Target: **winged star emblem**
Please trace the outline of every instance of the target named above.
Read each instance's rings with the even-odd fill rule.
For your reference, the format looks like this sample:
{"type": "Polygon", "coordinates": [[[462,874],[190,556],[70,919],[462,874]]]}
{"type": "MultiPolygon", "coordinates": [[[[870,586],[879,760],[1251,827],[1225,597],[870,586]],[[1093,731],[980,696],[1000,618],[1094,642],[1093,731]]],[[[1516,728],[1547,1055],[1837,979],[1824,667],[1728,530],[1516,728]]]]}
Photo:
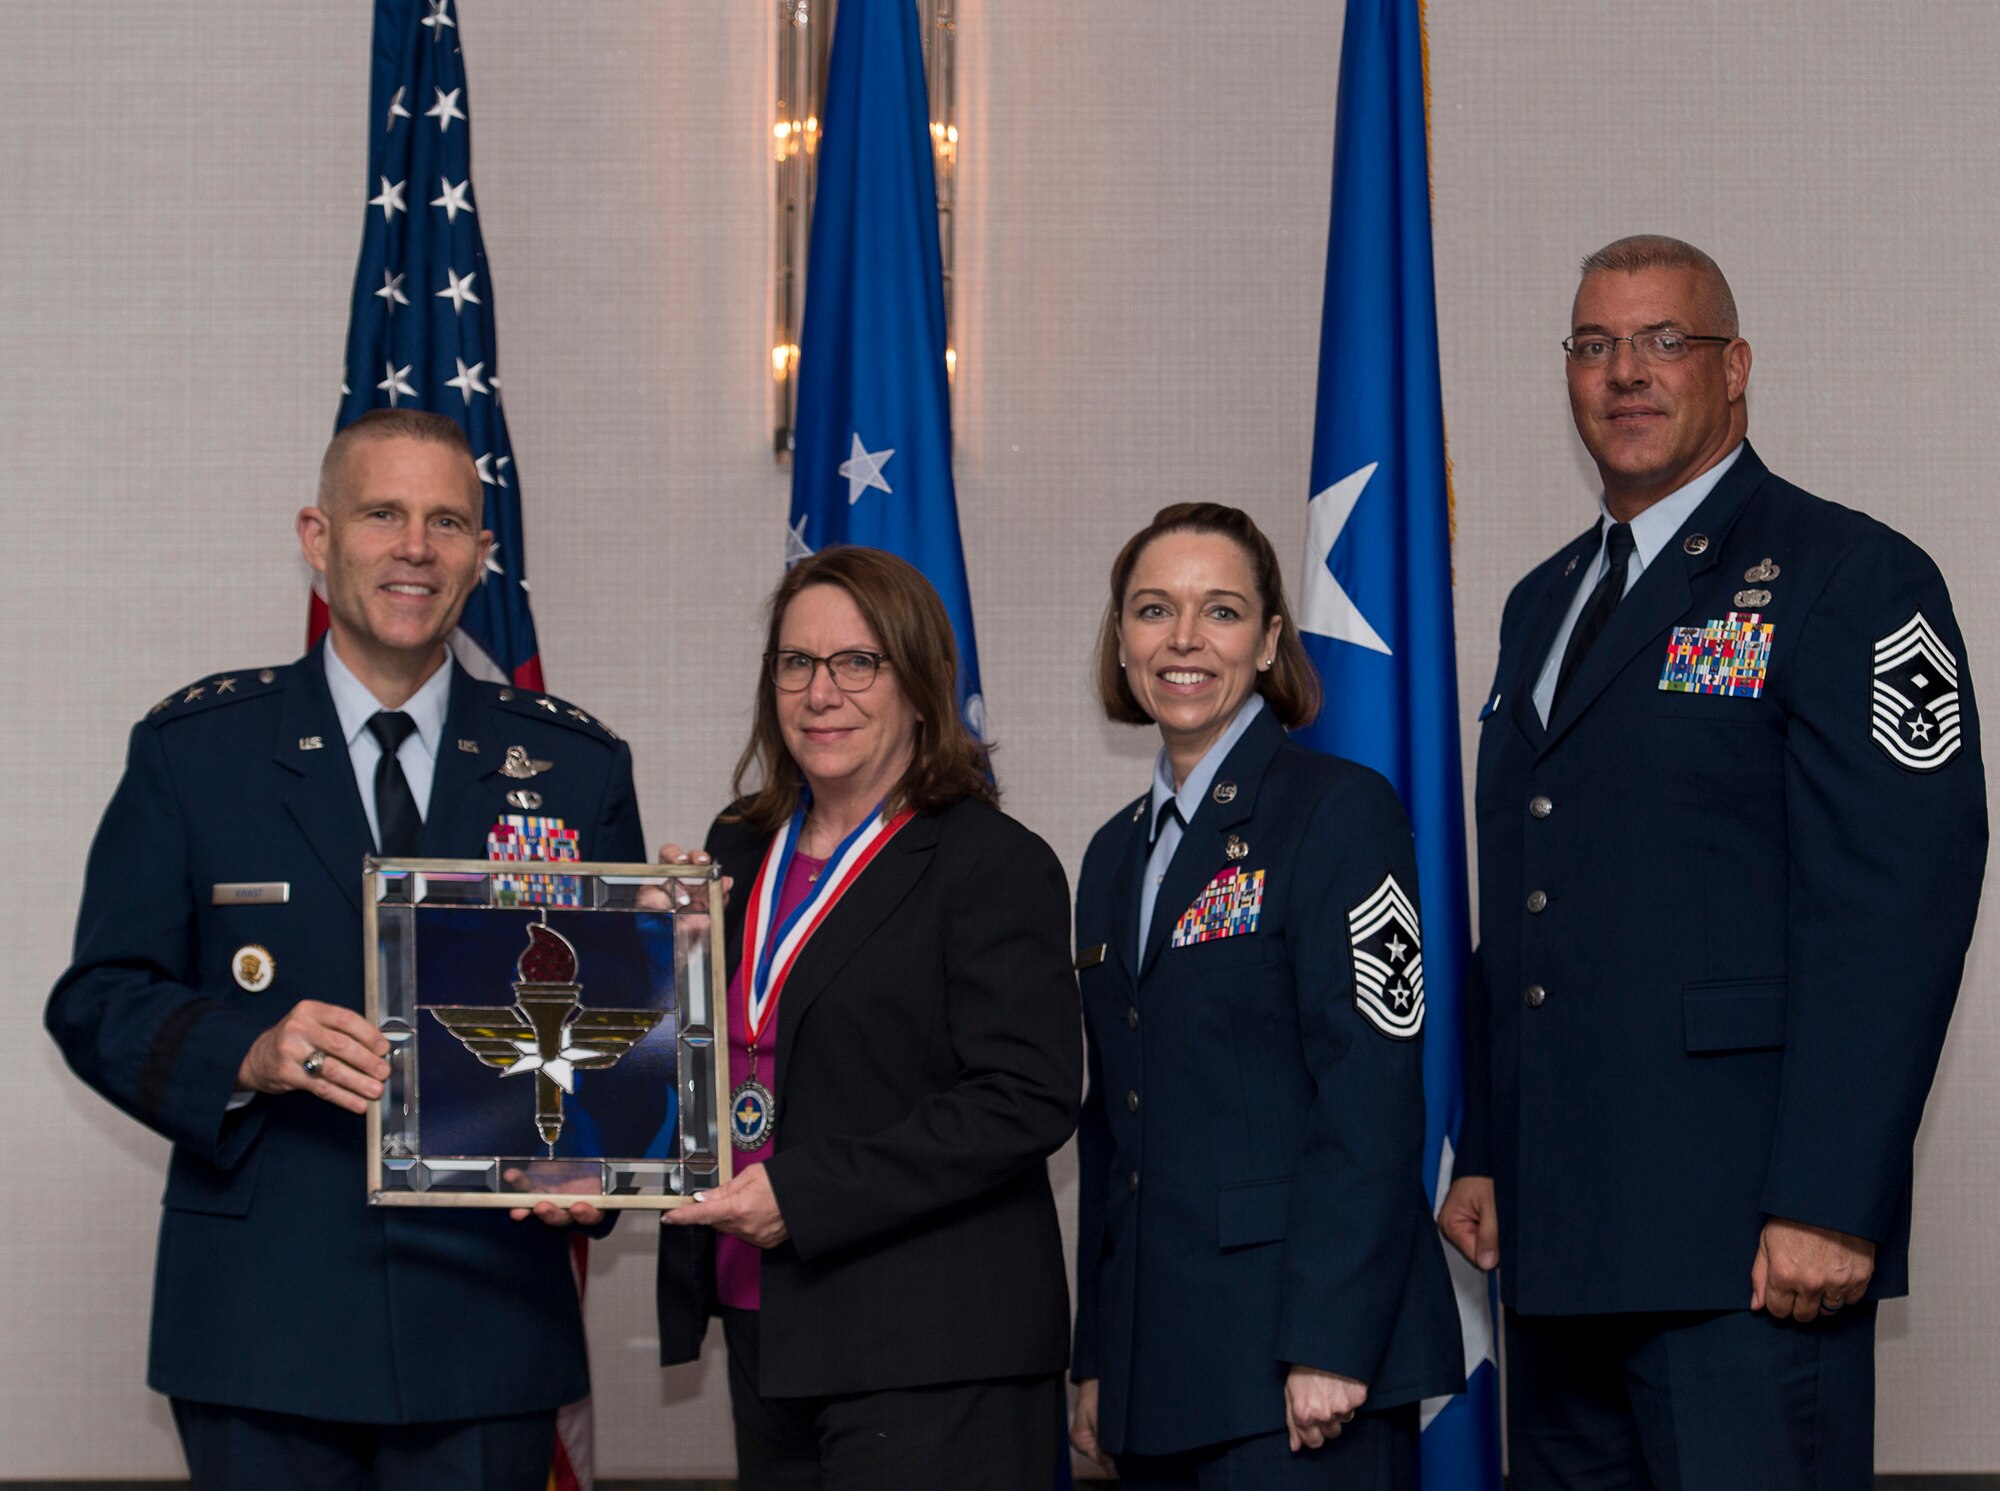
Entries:
{"type": "Polygon", "coordinates": [[[536,1093],[535,1127],[551,1155],[564,1125],[562,1094],[573,1093],[576,1071],[610,1069],[663,1019],[663,1011],[585,1008],[581,1003],[577,952],[567,939],[546,924],[545,918],[529,926],[529,944],[517,961],[516,1001],[511,1007],[431,1006],[430,1011],[482,1064],[501,1069],[504,1078],[533,1074],[536,1093]]]}

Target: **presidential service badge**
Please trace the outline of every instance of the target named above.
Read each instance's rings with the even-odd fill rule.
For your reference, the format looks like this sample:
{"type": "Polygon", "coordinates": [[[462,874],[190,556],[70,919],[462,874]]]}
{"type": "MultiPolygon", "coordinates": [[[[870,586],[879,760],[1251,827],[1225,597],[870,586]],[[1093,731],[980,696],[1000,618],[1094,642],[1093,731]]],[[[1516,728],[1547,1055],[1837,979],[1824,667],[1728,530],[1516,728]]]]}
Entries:
{"type": "Polygon", "coordinates": [[[1420,926],[1417,912],[1391,872],[1375,891],[1348,913],[1353,956],[1356,1007],[1381,1033],[1398,1040],[1414,1039],[1421,1031],[1425,1012],[1420,943],[1420,926]]]}
{"type": "Polygon", "coordinates": [[[243,945],[231,955],[231,972],[234,980],[240,988],[249,993],[260,993],[271,986],[275,975],[275,961],[269,951],[259,944],[243,945]]]}
{"type": "Polygon", "coordinates": [[[1957,660],[1920,611],[1908,621],[1873,645],[1872,737],[1893,762],[1913,772],[1937,771],[1957,753],[1962,743],[1957,660]]]}

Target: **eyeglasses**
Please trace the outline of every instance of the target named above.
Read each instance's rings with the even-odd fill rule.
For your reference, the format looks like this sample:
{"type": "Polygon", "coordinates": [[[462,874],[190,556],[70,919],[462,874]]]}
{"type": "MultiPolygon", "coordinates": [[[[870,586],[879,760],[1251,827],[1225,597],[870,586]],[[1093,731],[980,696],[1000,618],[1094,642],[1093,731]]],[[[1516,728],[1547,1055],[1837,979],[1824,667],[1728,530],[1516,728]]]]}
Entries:
{"type": "Polygon", "coordinates": [[[1629,343],[1640,360],[1649,364],[1669,364],[1684,359],[1697,343],[1729,343],[1735,338],[1692,334],[1670,329],[1638,332],[1626,338],[1598,333],[1579,333],[1563,339],[1561,345],[1570,361],[1586,367],[1599,367],[1611,362],[1619,342],[1629,343]]]}
{"type": "Polygon", "coordinates": [[[783,692],[802,692],[809,688],[821,665],[825,666],[831,679],[842,692],[851,694],[865,691],[873,685],[880,669],[888,660],[885,655],[863,650],[846,650],[823,658],[795,651],[780,651],[766,655],[767,668],[775,687],[783,692]]]}

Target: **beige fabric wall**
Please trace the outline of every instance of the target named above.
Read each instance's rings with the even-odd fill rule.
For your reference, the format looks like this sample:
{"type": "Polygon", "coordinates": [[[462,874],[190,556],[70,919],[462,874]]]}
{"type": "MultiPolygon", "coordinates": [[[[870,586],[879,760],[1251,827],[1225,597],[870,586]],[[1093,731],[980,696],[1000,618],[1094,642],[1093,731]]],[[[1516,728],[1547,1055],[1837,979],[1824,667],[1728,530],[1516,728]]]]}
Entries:
{"type": "MultiPolygon", "coordinates": [[[[126,726],[167,688],[215,668],[289,659],[301,639],[303,583],[288,529],[332,420],[362,203],[369,6],[142,0],[87,7],[0,0],[0,679],[13,851],[0,870],[0,1145],[13,1218],[0,1243],[0,1433],[12,1476],[165,1475],[179,1465],[164,1407],[141,1386],[161,1145],[70,1079],[38,1026],[42,998],[63,963],[87,839],[117,774],[126,726]]],[[[1663,229],[1708,245],[1729,269],[1756,349],[1754,438],[1777,470],[1901,525],[1943,561],[1982,681],[2000,653],[1989,457],[2000,314],[1986,274],[2000,217],[2000,106],[1991,82],[2000,15],[1990,4],[1686,0],[1641,10],[1569,0],[1431,0],[1438,287],[1458,511],[1462,698],[1473,704],[1489,676],[1499,605],[1511,580],[1588,521],[1595,490],[1567,422],[1558,352],[1578,255],[1623,231],[1663,229]]],[[[991,718],[1010,806],[1076,866],[1091,827],[1144,782],[1147,739],[1092,719],[1085,660],[1115,544],[1162,501],[1217,494],[1250,506],[1291,554],[1302,538],[1341,7],[1327,0],[1208,4],[960,0],[964,90],[958,413],[960,493],[991,718]]],[[[788,487],[769,459],[765,364],[771,6],[754,0],[462,0],[479,184],[548,677],[634,741],[649,834],[695,838],[719,801],[745,721],[758,595],[776,573],[788,487]]],[[[1986,1241],[2000,1233],[1999,942],[1980,939],[1919,1150],[1915,1297],[1883,1311],[1880,1464],[1889,1469],[2000,1469],[2000,1293],[1990,1288],[1986,1241]]],[[[730,1460],[720,1359],[664,1375],[652,1366],[650,1226],[633,1217],[597,1253],[590,1306],[605,1473],[726,1472],[730,1460]]],[[[340,1305],[301,1281],[298,1314],[272,1330],[337,1328],[340,1305]]]]}

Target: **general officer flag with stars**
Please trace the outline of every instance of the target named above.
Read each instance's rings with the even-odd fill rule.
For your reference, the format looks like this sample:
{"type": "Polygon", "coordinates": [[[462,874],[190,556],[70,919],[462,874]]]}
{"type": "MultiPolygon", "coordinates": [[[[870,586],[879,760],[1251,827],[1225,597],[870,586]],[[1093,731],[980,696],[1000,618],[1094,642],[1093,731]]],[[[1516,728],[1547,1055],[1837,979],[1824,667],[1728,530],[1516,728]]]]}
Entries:
{"type": "Polygon", "coordinates": [[[838,542],[880,547],[907,559],[930,579],[951,618],[959,650],[959,705],[974,735],[983,735],[984,718],[969,592],[953,481],[946,335],[932,142],[916,9],[908,0],[840,0],[831,48],[809,251],[807,301],[802,325],[788,562],[838,542]]]}
{"type": "MultiPolygon", "coordinates": [[[[456,658],[476,675],[539,690],[543,685],[526,575],[520,491],[501,401],[491,283],[471,181],[468,91],[453,0],[376,0],[372,55],[365,223],[353,294],[338,430],[375,407],[419,408],[451,416],[466,428],[487,498],[483,522],[496,539],[483,584],[474,590],[452,642],[456,658]]],[[[308,641],[327,626],[324,602],[313,595],[308,641]]]]}
{"type": "MultiPolygon", "coordinates": [[[[1349,0],[1341,55],[1333,191],[1307,541],[1297,624],[1325,685],[1326,709],[1301,740],[1373,767],[1395,783],[1416,834],[1427,981],[1425,1186],[1437,1203],[1447,1188],[1463,1102],[1460,1009],[1470,947],[1452,595],[1450,486],[1444,439],[1432,258],[1424,45],[1420,0],[1349,0]]],[[[1423,1483],[1456,1491],[1499,1489],[1498,1388],[1490,1295],[1486,1278],[1447,1246],[1463,1325],[1467,1393],[1423,1405],[1423,1483]]]]}

